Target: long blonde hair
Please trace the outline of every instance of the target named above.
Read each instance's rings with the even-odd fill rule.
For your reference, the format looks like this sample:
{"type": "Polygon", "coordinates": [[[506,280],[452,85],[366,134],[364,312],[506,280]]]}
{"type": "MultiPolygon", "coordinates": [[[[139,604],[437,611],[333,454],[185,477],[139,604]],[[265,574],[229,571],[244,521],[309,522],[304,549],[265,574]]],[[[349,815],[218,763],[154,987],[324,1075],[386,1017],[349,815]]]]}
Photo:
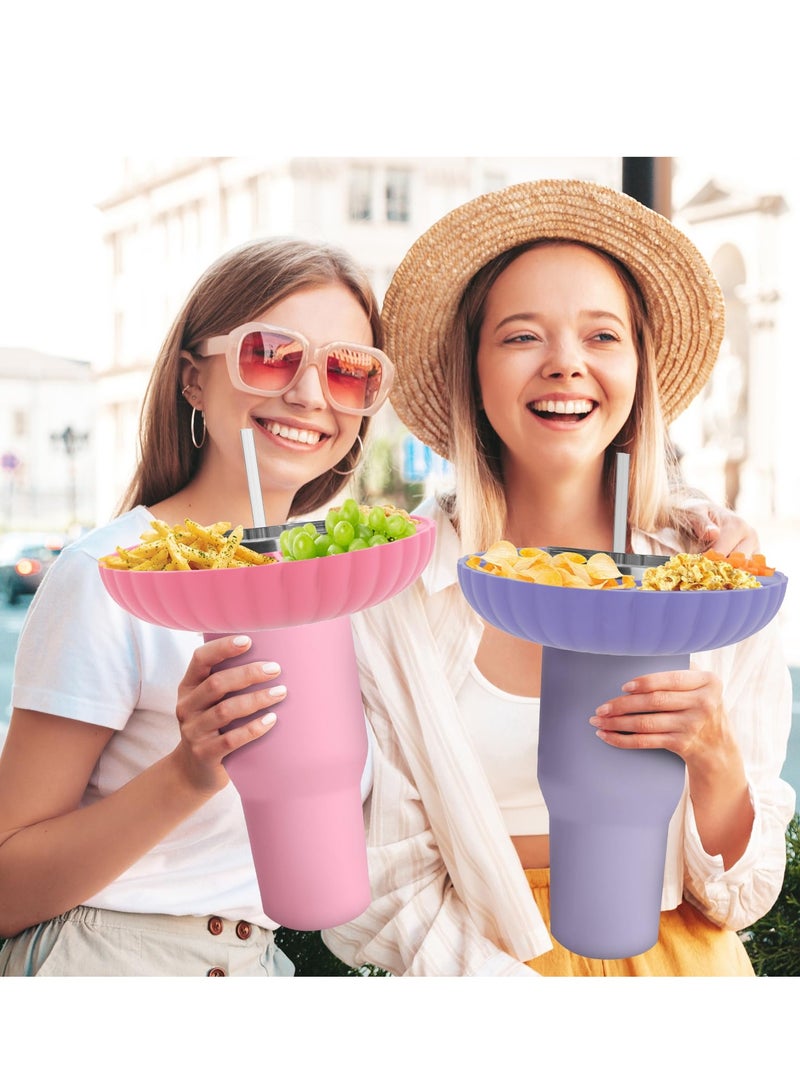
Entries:
{"type": "Polygon", "coordinates": [[[468,551],[483,550],[505,535],[507,512],[499,438],[481,409],[477,373],[477,348],[489,291],[501,273],[523,252],[542,246],[562,243],[585,246],[611,265],[626,292],[639,364],[633,405],[627,421],[606,452],[603,481],[610,495],[615,485],[617,450],[630,453],[628,523],[647,534],[667,526],[674,528],[687,545],[691,538],[688,521],[679,505],[682,486],[675,453],[669,441],[658,394],[653,341],[644,301],[632,274],[616,259],[599,249],[569,240],[538,240],[504,252],[477,272],[466,288],[444,346],[446,355],[453,436],[452,448],[456,479],[455,491],[443,499],[457,523],[463,546],[468,551]]]}
{"type": "MultiPolygon", "coordinates": [[[[199,277],[174,321],[156,359],[140,414],[137,468],[117,510],[122,513],[140,504],[150,506],[176,493],[194,477],[203,454],[193,446],[190,437],[191,408],[181,394],[181,352],[207,337],[226,333],[237,326],[255,319],[260,313],[300,289],[339,282],[351,291],[370,321],[375,347],[383,348],[383,336],[378,305],[366,275],[344,251],[327,245],[287,237],[252,241],[224,254],[199,277]]],[[[361,445],[356,443],[336,467],[298,489],[289,513],[298,517],[327,503],[342,488],[343,474],[352,469],[360,457],[361,445]]],[[[364,417],[358,434],[363,441],[368,430],[369,418],[364,417]]]]}

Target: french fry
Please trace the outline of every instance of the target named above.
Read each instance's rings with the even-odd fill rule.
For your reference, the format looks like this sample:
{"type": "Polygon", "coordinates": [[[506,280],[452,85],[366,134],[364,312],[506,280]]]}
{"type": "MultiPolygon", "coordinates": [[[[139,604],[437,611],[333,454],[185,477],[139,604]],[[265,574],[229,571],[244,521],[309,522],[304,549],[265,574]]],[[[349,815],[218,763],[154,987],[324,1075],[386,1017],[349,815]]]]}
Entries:
{"type": "Polygon", "coordinates": [[[240,542],[243,535],[243,529],[240,524],[230,534],[226,540],[212,566],[214,568],[221,568],[228,567],[240,542]]]}
{"type": "Polygon", "coordinates": [[[219,521],[206,527],[189,518],[171,528],[164,520],[151,520],[150,529],[140,534],[140,544],[129,549],[118,546],[115,553],[99,558],[99,564],[112,569],[138,571],[181,571],[246,567],[274,563],[275,558],[255,552],[242,544],[244,531],[241,525],[232,530],[229,522],[219,521]]]}
{"type": "Polygon", "coordinates": [[[166,545],[172,562],[178,570],[189,570],[189,564],[181,552],[180,547],[172,531],[169,531],[166,535],[166,545]]]}

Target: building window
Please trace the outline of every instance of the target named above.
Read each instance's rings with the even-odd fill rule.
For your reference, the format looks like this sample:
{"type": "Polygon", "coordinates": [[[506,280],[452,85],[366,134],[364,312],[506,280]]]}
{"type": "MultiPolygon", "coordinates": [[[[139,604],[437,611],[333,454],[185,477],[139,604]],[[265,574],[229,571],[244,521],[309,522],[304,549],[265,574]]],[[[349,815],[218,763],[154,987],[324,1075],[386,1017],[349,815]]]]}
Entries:
{"type": "Polygon", "coordinates": [[[410,193],[411,171],[402,169],[388,169],[386,175],[385,193],[386,197],[386,220],[392,222],[408,222],[410,218],[410,193]]]}
{"type": "Polygon", "coordinates": [[[372,168],[368,166],[353,166],[350,171],[349,188],[349,219],[353,221],[369,221],[373,220],[372,197],[372,183],[373,175],[372,168]]]}
{"type": "Polygon", "coordinates": [[[251,238],[254,230],[254,213],[251,188],[246,183],[233,186],[223,191],[222,202],[223,223],[226,236],[229,244],[237,244],[251,238]]]}
{"type": "Polygon", "coordinates": [[[123,251],[120,233],[117,232],[109,236],[109,245],[112,257],[112,269],[113,275],[117,276],[121,274],[123,270],[123,251]]]}
{"type": "Polygon", "coordinates": [[[131,265],[132,254],[135,250],[136,240],[136,227],[132,228],[123,228],[109,236],[109,243],[111,251],[113,275],[119,276],[128,271],[131,265]]]}
{"type": "Polygon", "coordinates": [[[120,361],[124,356],[126,349],[124,341],[126,327],[125,318],[125,313],[122,309],[114,312],[114,356],[116,361],[120,361]]]}
{"type": "Polygon", "coordinates": [[[193,201],[183,207],[183,242],[185,255],[194,256],[199,247],[201,235],[200,222],[200,201],[193,201]]]}

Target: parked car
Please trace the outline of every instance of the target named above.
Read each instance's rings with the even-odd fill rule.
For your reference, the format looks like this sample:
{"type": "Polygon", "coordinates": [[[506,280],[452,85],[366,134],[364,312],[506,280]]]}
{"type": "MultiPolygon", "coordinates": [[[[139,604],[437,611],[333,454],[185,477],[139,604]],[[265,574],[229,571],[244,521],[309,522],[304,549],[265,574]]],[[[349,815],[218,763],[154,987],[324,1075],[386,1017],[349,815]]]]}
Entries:
{"type": "Polygon", "coordinates": [[[33,595],[50,567],[66,543],[65,536],[55,533],[33,532],[11,532],[0,537],[0,593],[9,604],[14,604],[23,596],[33,595]]]}

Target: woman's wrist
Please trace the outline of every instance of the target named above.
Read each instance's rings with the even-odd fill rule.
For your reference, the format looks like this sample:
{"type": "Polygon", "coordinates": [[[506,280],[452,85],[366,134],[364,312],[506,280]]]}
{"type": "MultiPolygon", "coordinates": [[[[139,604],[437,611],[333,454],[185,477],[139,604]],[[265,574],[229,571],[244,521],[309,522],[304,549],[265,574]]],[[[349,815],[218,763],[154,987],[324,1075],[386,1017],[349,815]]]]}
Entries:
{"type": "Polygon", "coordinates": [[[687,760],[689,788],[697,829],[704,851],[710,855],[722,855],[725,871],[734,865],[745,851],[752,831],[754,812],[747,779],[740,751],[729,735],[712,753],[699,753],[687,760]]]}
{"type": "Polygon", "coordinates": [[[195,809],[211,799],[230,782],[222,764],[214,768],[205,765],[195,760],[184,743],[179,743],[174,750],[162,759],[165,774],[172,782],[173,795],[176,803],[195,809]]]}

